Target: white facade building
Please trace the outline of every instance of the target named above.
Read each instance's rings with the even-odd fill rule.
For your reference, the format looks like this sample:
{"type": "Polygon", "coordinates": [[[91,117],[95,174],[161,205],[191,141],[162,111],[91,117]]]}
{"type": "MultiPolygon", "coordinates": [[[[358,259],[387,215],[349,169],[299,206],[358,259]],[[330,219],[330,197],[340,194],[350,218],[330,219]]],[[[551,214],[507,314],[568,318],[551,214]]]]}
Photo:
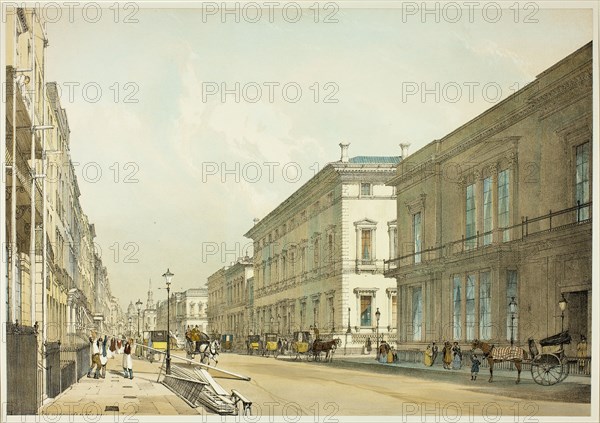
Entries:
{"type": "Polygon", "coordinates": [[[179,341],[183,341],[186,328],[198,326],[201,331],[208,332],[207,308],[208,298],[207,290],[204,286],[200,288],[194,288],[181,292],[172,292],[170,298],[170,303],[167,308],[167,299],[159,301],[156,306],[156,322],[153,330],[167,330],[167,313],[170,312],[169,330],[177,337],[179,341]]]}
{"type": "Polygon", "coordinates": [[[395,169],[401,158],[364,156],[348,158],[348,144],[341,143],[341,160],[328,164],[310,180],[251,228],[245,235],[254,241],[254,259],[253,306],[248,327],[257,329],[255,333],[276,332],[285,336],[297,331],[318,328],[321,337],[345,335],[350,328],[347,338],[348,346],[361,347],[369,338],[375,346],[376,337],[394,342],[396,327],[396,283],[383,277],[383,260],[396,256],[397,242],[396,225],[396,198],[394,188],[385,184],[395,175],[395,169]],[[380,311],[380,320],[376,319],[376,310],[380,311]]]}

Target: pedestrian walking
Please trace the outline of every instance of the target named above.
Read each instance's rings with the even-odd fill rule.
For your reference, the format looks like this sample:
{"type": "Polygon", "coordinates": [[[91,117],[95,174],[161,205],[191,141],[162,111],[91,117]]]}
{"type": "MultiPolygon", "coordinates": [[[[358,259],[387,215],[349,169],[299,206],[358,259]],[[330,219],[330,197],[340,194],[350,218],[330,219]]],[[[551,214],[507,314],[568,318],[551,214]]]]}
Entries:
{"type": "Polygon", "coordinates": [[[432,365],[435,364],[436,359],[438,355],[438,347],[435,342],[432,342],[432,365]]]}
{"type": "Polygon", "coordinates": [[[106,371],[106,365],[108,361],[109,356],[108,358],[107,339],[108,339],[106,335],[105,335],[103,341],[101,337],[100,339],[99,337],[99,342],[101,342],[101,352],[100,356],[101,368],[101,378],[105,379],[106,371]]]}
{"type": "Polygon", "coordinates": [[[442,351],[443,368],[446,369],[451,369],[451,364],[453,359],[452,354],[452,349],[451,345],[449,341],[445,341],[444,344],[442,351]]]}
{"type": "Polygon", "coordinates": [[[100,370],[102,366],[100,360],[100,342],[90,336],[89,341],[91,345],[92,353],[92,363],[90,369],[88,370],[87,377],[92,378],[91,374],[94,368],[96,368],[94,376],[95,379],[98,379],[99,377],[100,370]]]}
{"type": "Polygon", "coordinates": [[[587,340],[585,336],[581,334],[581,338],[579,342],[576,347],[576,353],[578,360],[578,364],[579,370],[583,373],[585,373],[586,367],[586,360],[588,356],[587,353],[587,340]]]}
{"type": "Polygon", "coordinates": [[[454,342],[452,349],[453,358],[452,363],[452,368],[453,370],[457,370],[461,369],[462,365],[462,354],[460,346],[459,347],[458,342],[454,342]]]}
{"type": "Polygon", "coordinates": [[[476,354],[472,351],[471,354],[471,364],[472,362],[471,371],[471,381],[475,381],[477,377],[481,363],[476,354]]]}
{"type": "Polygon", "coordinates": [[[133,339],[129,339],[131,340],[126,341],[124,349],[123,360],[124,377],[126,378],[133,379],[133,369],[131,351],[133,339]]]}
{"type": "Polygon", "coordinates": [[[433,365],[433,355],[432,346],[430,345],[429,344],[426,348],[424,355],[424,362],[425,366],[429,367],[433,365]]]}

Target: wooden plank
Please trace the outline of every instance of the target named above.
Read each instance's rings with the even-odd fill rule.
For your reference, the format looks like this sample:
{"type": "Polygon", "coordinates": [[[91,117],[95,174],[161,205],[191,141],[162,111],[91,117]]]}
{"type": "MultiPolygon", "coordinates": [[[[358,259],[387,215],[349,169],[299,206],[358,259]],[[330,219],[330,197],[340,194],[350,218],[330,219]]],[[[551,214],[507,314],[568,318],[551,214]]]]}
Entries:
{"type": "MultiPolygon", "coordinates": [[[[252,378],[245,376],[232,372],[219,368],[202,363],[182,357],[171,354],[171,359],[176,358],[183,361],[193,364],[197,366],[213,370],[236,378],[241,380],[250,381],[252,378]]],[[[166,355],[166,352],[142,345],[141,347],[148,349],[160,354],[166,355]]],[[[163,358],[163,364],[164,362],[164,356],[163,358]]]]}
{"type": "Polygon", "coordinates": [[[221,396],[225,396],[229,397],[229,393],[213,379],[211,375],[204,369],[200,369],[199,372],[202,376],[210,385],[217,395],[221,396]]]}

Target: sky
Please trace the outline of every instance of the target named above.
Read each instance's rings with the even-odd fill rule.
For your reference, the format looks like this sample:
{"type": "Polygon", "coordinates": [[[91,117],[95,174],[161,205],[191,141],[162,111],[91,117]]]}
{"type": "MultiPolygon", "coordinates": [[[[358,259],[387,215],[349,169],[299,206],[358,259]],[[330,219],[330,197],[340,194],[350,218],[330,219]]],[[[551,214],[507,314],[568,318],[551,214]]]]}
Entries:
{"type": "Polygon", "coordinates": [[[130,301],[145,300],[151,279],[155,300],[161,298],[162,275],[168,268],[174,275],[172,287],[176,291],[204,286],[209,275],[243,255],[251,254],[251,241],[243,236],[252,227],[254,218],[264,217],[327,164],[340,158],[339,142],[350,142],[349,157],[364,155],[400,156],[399,142],[410,143],[409,154],[456,129],[528,83],[559,60],[591,41],[595,30],[590,9],[545,8],[543,3],[523,2],[524,9],[508,8],[516,2],[486,4],[469,10],[467,3],[455,2],[462,10],[431,2],[431,14],[420,3],[407,2],[404,9],[383,2],[366,7],[365,3],[308,2],[312,9],[264,9],[260,12],[252,5],[228,13],[217,3],[187,3],[158,8],[154,3],[122,3],[109,9],[46,10],[49,45],[46,58],[46,79],[58,83],[71,130],[70,148],[81,193],[81,205],[96,229],[97,248],[108,271],[112,291],[124,309],[130,301]]]}

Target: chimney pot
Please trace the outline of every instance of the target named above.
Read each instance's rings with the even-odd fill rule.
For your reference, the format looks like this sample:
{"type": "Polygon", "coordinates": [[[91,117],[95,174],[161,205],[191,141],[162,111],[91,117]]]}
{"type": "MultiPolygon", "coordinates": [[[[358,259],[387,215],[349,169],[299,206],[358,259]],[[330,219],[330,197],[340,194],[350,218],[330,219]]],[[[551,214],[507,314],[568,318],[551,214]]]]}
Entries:
{"type": "Polygon", "coordinates": [[[400,143],[399,145],[401,148],[401,158],[404,160],[408,155],[408,149],[411,144],[409,143],[400,143]]]}
{"type": "Polygon", "coordinates": [[[348,156],[348,148],[350,144],[351,143],[345,143],[343,142],[339,144],[339,145],[341,149],[341,156],[340,161],[344,163],[346,163],[349,161],[348,156]]]}

